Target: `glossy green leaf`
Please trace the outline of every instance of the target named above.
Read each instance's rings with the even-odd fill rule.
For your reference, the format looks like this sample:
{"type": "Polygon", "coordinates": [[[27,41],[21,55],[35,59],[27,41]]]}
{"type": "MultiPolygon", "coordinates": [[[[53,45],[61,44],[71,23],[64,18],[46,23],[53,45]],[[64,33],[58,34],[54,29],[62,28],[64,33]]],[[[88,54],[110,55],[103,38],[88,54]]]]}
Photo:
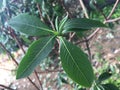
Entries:
{"type": "Polygon", "coordinates": [[[100,81],[100,82],[105,80],[111,77],[113,75],[109,72],[105,72],[103,73],[98,77],[98,81],[100,81]]]}
{"type": "Polygon", "coordinates": [[[87,55],[79,48],[71,43],[62,38],[60,38],[61,43],[60,52],[60,56],[62,63],[62,65],[65,71],[71,79],[78,83],[78,84],[82,85],[86,87],[90,87],[91,86],[94,79],[93,69],[92,68],[91,64],[88,59],[87,55]]]}
{"type": "Polygon", "coordinates": [[[104,89],[105,90],[119,90],[118,87],[117,87],[113,84],[104,84],[102,85],[104,89]]]}
{"type": "Polygon", "coordinates": [[[52,49],[54,44],[54,37],[45,37],[47,38],[42,38],[36,41],[31,45],[26,54],[20,63],[19,68],[18,66],[17,74],[16,78],[18,79],[26,77],[30,75],[33,71],[35,67],[39,64],[40,64],[41,61],[48,56],[48,55],[52,49]]]}
{"type": "Polygon", "coordinates": [[[12,20],[11,18],[9,22],[8,20],[8,25],[12,27],[14,30],[19,31],[28,35],[35,36],[46,35],[51,34],[54,32],[48,28],[49,27],[44,24],[44,23],[40,21],[40,19],[32,15],[29,15],[25,13],[23,14],[21,14],[12,18],[12,20]]]}
{"type": "Polygon", "coordinates": [[[94,20],[83,18],[74,18],[76,19],[71,19],[66,22],[64,26],[64,31],[62,32],[72,31],[76,31],[74,32],[78,31],[82,31],[87,30],[92,28],[101,27],[105,27],[107,26],[99,21],[95,20],[94,20]]]}

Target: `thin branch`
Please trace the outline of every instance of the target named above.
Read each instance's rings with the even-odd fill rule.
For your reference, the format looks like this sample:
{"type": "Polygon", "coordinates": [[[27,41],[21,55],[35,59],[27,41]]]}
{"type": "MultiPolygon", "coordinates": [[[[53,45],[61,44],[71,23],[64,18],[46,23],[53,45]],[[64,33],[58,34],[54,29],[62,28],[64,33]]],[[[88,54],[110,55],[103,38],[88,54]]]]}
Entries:
{"type": "Polygon", "coordinates": [[[69,40],[67,41],[71,41],[75,34],[76,33],[72,33],[72,31],[69,35],[69,40]]]}
{"type": "MultiPolygon", "coordinates": [[[[7,89],[8,90],[15,90],[7,86],[0,84],[0,86],[7,89]]],[[[2,89],[1,88],[1,90],[2,90],[2,89]]],[[[4,90],[4,89],[3,88],[3,90],[4,90]]]]}
{"type": "Polygon", "coordinates": [[[37,3],[37,7],[39,12],[39,15],[42,21],[45,22],[43,17],[42,16],[42,11],[41,11],[39,3],[37,3]]]}
{"type": "Polygon", "coordinates": [[[115,10],[115,9],[117,6],[120,0],[116,0],[116,1],[110,13],[107,18],[108,19],[111,17],[115,10]]]}
{"type": "Polygon", "coordinates": [[[113,19],[111,19],[104,22],[106,23],[115,22],[120,20],[120,17],[117,18],[113,19]]]}
{"type": "Polygon", "coordinates": [[[86,8],[82,0],[79,0],[81,6],[84,12],[86,18],[89,18],[86,8]]]}
{"type": "Polygon", "coordinates": [[[28,77],[26,78],[32,83],[34,87],[36,87],[37,90],[39,90],[38,86],[28,77]]]}
{"type": "Polygon", "coordinates": [[[18,64],[18,63],[14,58],[12,54],[8,51],[4,45],[0,42],[0,45],[8,55],[8,57],[9,55],[17,66],[18,64]]]}
{"type": "Polygon", "coordinates": [[[55,27],[52,21],[51,20],[49,15],[47,13],[46,15],[47,17],[49,22],[50,22],[51,25],[53,30],[55,30],[55,27]]]}
{"type": "Polygon", "coordinates": [[[43,90],[42,82],[41,82],[39,78],[36,70],[34,72],[38,80],[39,84],[41,88],[41,90],[43,90]]]}
{"type": "Polygon", "coordinates": [[[23,52],[25,55],[25,51],[22,46],[22,45],[17,37],[17,36],[14,31],[10,28],[9,29],[10,33],[11,31],[11,36],[14,38],[16,42],[19,47],[23,52]]]}
{"type": "Polygon", "coordinates": [[[90,36],[88,36],[87,40],[93,39],[92,38],[100,29],[101,28],[97,28],[90,36]]]}

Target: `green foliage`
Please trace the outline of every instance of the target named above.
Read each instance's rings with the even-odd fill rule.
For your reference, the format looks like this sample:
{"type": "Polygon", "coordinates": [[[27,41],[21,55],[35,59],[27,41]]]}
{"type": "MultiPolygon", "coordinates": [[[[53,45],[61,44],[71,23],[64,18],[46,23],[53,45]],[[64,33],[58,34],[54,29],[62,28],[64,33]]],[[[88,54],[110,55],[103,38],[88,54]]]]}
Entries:
{"type": "Polygon", "coordinates": [[[70,43],[64,39],[62,38],[60,39],[61,43],[60,41],[61,45],[60,50],[60,54],[62,65],[65,71],[68,75],[72,79],[79,84],[84,86],[89,87],[91,86],[94,79],[94,76],[91,64],[90,63],[87,56],[82,50],[71,43],[70,43]],[[78,78],[79,76],[79,80],[78,78]]]}
{"type": "Polygon", "coordinates": [[[21,14],[11,19],[8,23],[13,29],[21,32],[31,36],[35,36],[46,35],[51,34],[52,31],[47,27],[49,26],[47,26],[42,22],[39,20],[40,19],[34,16],[31,16],[27,14],[21,14]]]}
{"type": "Polygon", "coordinates": [[[76,19],[72,19],[67,21],[64,26],[64,29],[67,31],[79,31],[83,30],[81,31],[87,30],[101,26],[101,27],[105,27],[107,26],[98,21],[89,19],[81,18],[77,19],[76,17],[76,19]]]}
{"type": "Polygon", "coordinates": [[[111,77],[113,75],[109,72],[105,72],[103,73],[99,76],[98,81],[100,81],[100,82],[105,80],[111,77]]]}
{"type": "MultiPolygon", "coordinates": [[[[14,32],[19,40],[21,45],[26,46],[30,45],[31,44],[26,54],[23,58],[18,68],[16,78],[18,79],[26,77],[30,75],[38,64],[42,63],[45,58],[49,56],[49,54],[52,50],[55,43],[55,48],[58,44],[59,47],[58,43],[56,46],[55,39],[56,39],[60,45],[60,57],[62,64],[63,68],[67,74],[66,76],[66,74],[59,78],[60,85],[62,85],[62,83],[71,84],[74,88],[76,84],[76,89],[74,90],[78,90],[79,86],[79,90],[87,90],[81,86],[89,87],[91,86],[93,90],[118,90],[116,86],[114,85],[120,86],[119,82],[120,84],[119,76],[115,76],[115,80],[110,78],[113,74],[110,73],[105,71],[95,80],[93,70],[90,62],[89,61],[87,54],[79,47],[70,42],[67,41],[68,37],[66,35],[70,32],[75,32],[78,36],[83,37],[87,36],[83,33],[89,32],[88,30],[99,27],[105,27],[107,26],[98,21],[103,21],[104,19],[103,15],[100,14],[94,5],[94,1],[99,5],[100,4],[105,4],[105,0],[95,0],[91,0],[90,4],[92,8],[97,11],[90,13],[90,17],[91,19],[78,18],[70,19],[68,21],[68,15],[61,20],[61,19],[65,14],[62,5],[61,1],[57,0],[11,0],[1,0],[0,7],[0,42],[5,45],[6,49],[11,50],[9,51],[17,50],[18,46],[12,36],[14,34],[9,31],[9,27],[6,26],[6,22],[8,22],[9,26],[15,30],[14,32]],[[39,15],[39,10],[37,7],[38,4],[43,18],[44,23],[40,20],[39,15]],[[51,27],[49,20],[50,21],[55,24],[55,29],[57,30],[52,30],[51,27]],[[63,79],[68,75],[73,81],[63,79]],[[74,80],[78,84],[73,83],[74,80]],[[113,82],[115,85],[109,83],[113,82]],[[97,20],[92,20],[93,18],[97,20]],[[32,44],[30,42],[34,41],[32,44]],[[94,86],[94,82],[96,83],[94,86]],[[22,13],[24,14],[19,14],[22,13]]],[[[114,13],[110,19],[119,17],[120,8],[120,4],[115,10],[114,13]]],[[[108,15],[111,11],[112,7],[106,7],[102,10],[105,15],[108,15]]],[[[113,23],[109,23],[109,26],[113,27],[113,23]]],[[[46,62],[50,63],[50,61],[46,59],[46,62]]],[[[1,46],[0,48],[0,52],[2,52],[1,46]]],[[[54,57],[53,53],[52,52],[52,57],[54,57]]],[[[103,59],[99,60],[103,62],[103,59]]],[[[47,65],[43,67],[48,67],[48,65],[47,65]]],[[[66,11],[67,9],[69,7],[66,7],[66,11]]],[[[51,60],[53,64],[53,62],[55,61],[51,60]]],[[[100,67],[101,71],[103,70],[100,67]]],[[[81,15],[79,12],[79,16],[81,15]]],[[[99,58],[96,59],[100,59],[100,56],[99,58]]],[[[77,15],[74,16],[77,17],[77,15]]]]}
{"type": "Polygon", "coordinates": [[[67,15],[59,24],[56,18],[56,31],[54,31],[48,28],[48,27],[35,17],[27,14],[21,14],[17,16],[12,18],[8,23],[12,28],[23,33],[28,34],[26,35],[39,36],[46,35],[46,37],[41,38],[33,43],[28,50],[28,51],[21,61],[17,71],[17,76],[16,78],[18,79],[26,77],[31,74],[36,66],[45,58],[46,58],[51,51],[53,47],[55,38],[56,36],[56,39],[60,39],[60,46],[61,44],[60,51],[60,56],[62,63],[63,67],[65,71],[68,75],[73,80],[79,84],[85,86],[85,87],[89,87],[91,86],[93,81],[94,81],[94,76],[92,67],[88,59],[88,57],[81,49],[64,39],[63,38],[65,31],[67,32],[67,30],[70,31],[68,30],[75,27],[72,25],[76,25],[77,28],[82,29],[90,29],[96,27],[105,27],[105,25],[98,21],[91,20],[87,19],[80,19],[76,20],[72,19],[67,21],[67,15]],[[48,36],[52,34],[50,33],[55,34],[52,36],[48,36]],[[69,25],[71,25],[73,26],[69,28],[69,25]],[[90,25],[86,24],[88,23],[88,21],[90,25]],[[90,24],[91,21],[92,24],[90,24]],[[93,24],[95,25],[92,25],[93,24]],[[81,27],[78,27],[79,26],[81,27]]]}
{"type": "Polygon", "coordinates": [[[105,90],[120,90],[113,84],[104,84],[102,85],[104,89],[105,90]]]}
{"type": "Polygon", "coordinates": [[[25,77],[31,74],[36,66],[39,65],[40,62],[45,58],[46,58],[52,49],[54,44],[54,37],[45,37],[47,38],[43,38],[34,42],[33,43],[28,50],[28,51],[22,60],[17,71],[17,76],[16,77],[17,79],[25,77]]]}

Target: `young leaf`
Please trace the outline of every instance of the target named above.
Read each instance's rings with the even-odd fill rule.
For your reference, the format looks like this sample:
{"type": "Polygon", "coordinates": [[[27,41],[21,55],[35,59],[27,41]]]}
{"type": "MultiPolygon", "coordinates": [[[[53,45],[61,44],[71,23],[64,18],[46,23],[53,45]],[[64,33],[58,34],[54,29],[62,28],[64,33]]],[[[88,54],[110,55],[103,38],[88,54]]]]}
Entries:
{"type": "Polygon", "coordinates": [[[51,31],[49,27],[48,29],[48,25],[47,27],[44,23],[43,24],[41,20],[40,22],[40,19],[32,15],[29,15],[25,13],[23,14],[21,14],[12,18],[12,20],[11,18],[9,22],[8,20],[8,25],[12,27],[14,30],[19,31],[28,35],[32,36],[36,36],[45,35],[52,34],[53,33],[52,29],[51,31]]]}
{"type": "Polygon", "coordinates": [[[63,28],[65,24],[68,19],[68,15],[67,13],[66,17],[64,17],[61,21],[59,25],[59,32],[62,32],[63,28]]]}
{"type": "Polygon", "coordinates": [[[104,89],[105,90],[119,90],[118,87],[117,87],[113,84],[109,84],[111,83],[107,84],[104,84],[102,85],[104,89]]]}
{"type": "Polygon", "coordinates": [[[60,56],[62,63],[62,65],[65,71],[71,79],[78,83],[78,84],[82,85],[86,87],[90,87],[91,86],[94,79],[94,76],[92,67],[89,61],[87,56],[81,49],[69,42],[62,38],[60,38],[61,43],[60,52],[60,56]]]}
{"type": "Polygon", "coordinates": [[[58,24],[58,17],[56,17],[55,22],[55,26],[57,31],[59,31],[58,24]]]}
{"type": "Polygon", "coordinates": [[[62,32],[71,31],[76,31],[74,32],[79,31],[81,31],[82,29],[82,31],[85,30],[86,30],[97,27],[105,27],[107,26],[99,21],[95,20],[94,20],[83,18],[74,18],[76,19],[71,19],[66,22],[64,26],[64,31],[62,32]]]}
{"type": "Polygon", "coordinates": [[[45,37],[47,38],[42,38],[36,41],[31,45],[26,54],[20,63],[19,68],[18,66],[17,74],[16,78],[18,79],[26,77],[31,74],[36,66],[45,58],[46,58],[52,49],[54,44],[54,37],[45,37]]]}

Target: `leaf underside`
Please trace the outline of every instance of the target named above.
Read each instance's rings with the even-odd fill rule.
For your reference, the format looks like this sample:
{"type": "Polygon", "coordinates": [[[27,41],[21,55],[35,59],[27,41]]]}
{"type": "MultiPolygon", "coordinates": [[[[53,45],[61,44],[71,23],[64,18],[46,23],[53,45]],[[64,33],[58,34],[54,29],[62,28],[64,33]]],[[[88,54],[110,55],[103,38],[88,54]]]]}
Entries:
{"type": "Polygon", "coordinates": [[[82,85],[86,87],[90,87],[91,86],[94,79],[94,76],[92,67],[89,61],[87,56],[81,49],[69,42],[62,38],[60,38],[61,44],[60,51],[60,55],[62,63],[62,65],[65,71],[71,79],[78,83],[78,84],[82,85]]]}
{"type": "Polygon", "coordinates": [[[48,56],[48,55],[51,51],[54,45],[54,39],[55,41],[54,37],[45,37],[47,38],[42,38],[36,41],[31,45],[26,54],[20,63],[19,68],[18,66],[17,74],[16,78],[18,79],[26,77],[30,75],[33,71],[35,67],[39,64],[40,64],[41,61],[48,56]]]}

